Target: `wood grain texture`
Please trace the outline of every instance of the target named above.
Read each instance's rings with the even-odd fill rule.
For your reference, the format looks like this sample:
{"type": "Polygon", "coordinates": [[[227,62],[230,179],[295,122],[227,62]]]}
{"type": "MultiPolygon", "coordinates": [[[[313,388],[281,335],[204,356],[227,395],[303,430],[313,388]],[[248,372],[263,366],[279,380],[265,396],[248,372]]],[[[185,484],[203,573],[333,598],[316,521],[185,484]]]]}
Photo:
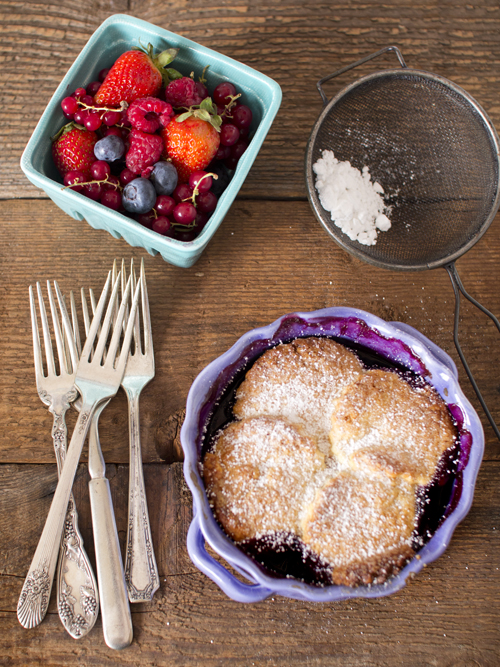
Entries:
{"type": "MultiPolygon", "coordinates": [[[[446,76],[472,94],[500,128],[500,7],[497,0],[358,1],[300,0],[213,0],[83,0],[79,3],[0,0],[0,147],[0,425],[0,666],[190,666],[281,667],[497,667],[500,663],[500,510],[500,447],[462,369],[453,343],[454,295],[446,270],[400,273],[376,269],[351,257],[332,242],[317,222],[307,202],[304,177],[304,154],[308,138],[322,106],[315,84],[320,78],[392,43],[400,47],[408,65],[446,76]],[[270,323],[287,312],[308,311],[335,305],[357,307],[386,319],[412,324],[451,355],[458,367],[461,386],[482,419],[487,445],[471,511],[458,527],[445,554],[392,597],[314,604],[274,597],[252,606],[233,602],[191,563],[186,548],[186,533],[192,516],[191,497],[182,476],[180,433],[188,391],[196,375],[250,329],[270,323]],[[277,80],[283,90],[283,103],[237,200],[198,263],[181,270],[67,216],[26,179],[19,166],[20,156],[41,114],[64,75],[101,21],[116,13],[127,13],[187,37],[247,64],[277,80]],[[115,653],[104,645],[100,617],[89,637],[73,641],[59,622],[53,590],[48,616],[39,627],[26,632],[16,619],[17,600],[55,490],[57,475],[50,433],[52,418],[35,393],[28,285],[56,278],[65,294],[82,286],[99,289],[114,259],[145,259],[150,296],[157,374],[141,396],[141,433],[150,519],[162,586],[151,603],[133,605],[134,642],[129,649],[115,653]]],[[[500,424],[499,334],[492,322],[466,302],[461,303],[460,340],[489,408],[500,424]]],[[[119,393],[102,415],[100,430],[122,548],[127,534],[128,430],[124,395],[119,393]]],[[[481,303],[499,316],[500,214],[482,240],[456,264],[465,287],[481,303]]],[[[83,537],[92,562],[94,556],[85,450],[74,486],[83,537]]],[[[389,54],[326,85],[329,98],[358,76],[398,64],[389,54]]],[[[70,432],[77,415],[68,414],[70,432]]]]}
{"type": "MultiPolygon", "coordinates": [[[[100,619],[88,636],[76,642],[65,633],[58,618],[53,593],[48,615],[42,624],[28,633],[18,624],[15,614],[17,599],[53,490],[55,470],[49,466],[0,466],[0,489],[9,489],[0,493],[0,665],[156,665],[273,665],[357,666],[374,665],[419,667],[423,665],[496,667],[500,653],[498,628],[500,580],[500,514],[497,502],[500,472],[498,462],[486,462],[480,471],[475,498],[470,513],[456,531],[445,554],[410,581],[404,589],[391,597],[316,604],[290,600],[275,596],[257,604],[247,605],[233,602],[191,564],[185,548],[185,534],[191,518],[190,496],[183,482],[181,464],[155,464],[146,466],[146,479],[152,529],[162,586],[151,603],[132,605],[134,643],[121,653],[111,651],[104,644],[100,619]],[[13,544],[10,536],[18,531],[19,512],[12,509],[23,505],[23,549],[13,544]]],[[[126,521],[121,503],[128,468],[111,466],[110,480],[120,536],[124,535],[126,521]]],[[[81,468],[75,488],[86,545],[93,561],[85,472],[81,468]]]]}
{"type": "MultiPolygon", "coordinates": [[[[287,312],[314,310],[335,305],[361,308],[387,320],[402,321],[414,326],[449,353],[460,364],[453,342],[454,295],[446,270],[404,273],[381,270],[356,260],[333,243],[315,219],[307,203],[236,202],[217,233],[196,265],[186,270],[165,263],[159,255],[155,258],[81,222],[75,222],[48,200],[36,203],[36,222],[32,220],[33,204],[28,201],[1,202],[0,211],[4,242],[0,249],[2,272],[10,278],[2,285],[3,297],[0,303],[0,368],[0,421],[6,426],[0,434],[0,462],[52,463],[54,458],[50,434],[52,418],[37,396],[32,361],[32,339],[28,299],[28,285],[56,278],[64,294],[83,286],[99,290],[115,258],[139,261],[144,254],[150,297],[157,376],[144,390],[141,398],[142,442],[144,460],[149,462],[181,460],[178,432],[188,391],[194,378],[211,361],[222,354],[248,330],[270,323],[287,312]]],[[[489,408],[500,423],[500,380],[490,367],[500,352],[500,337],[492,322],[464,302],[459,337],[489,408]]],[[[473,296],[495,313],[500,313],[500,298],[496,279],[500,257],[500,214],[483,240],[456,263],[464,283],[473,296]]],[[[101,415],[100,431],[105,460],[114,463],[128,462],[128,429],[125,396],[120,392],[101,415]]],[[[500,458],[500,445],[482,414],[464,371],[459,367],[462,388],[481,416],[487,439],[486,458],[500,458]]],[[[68,424],[74,423],[75,412],[69,412],[68,424]]]]}
{"type": "MultiPolygon", "coordinates": [[[[20,156],[42,112],[57,86],[91,35],[104,19],[115,13],[127,13],[184,36],[244,63],[275,79],[282,88],[284,102],[241,192],[243,198],[305,198],[304,157],[306,142],[322,107],[315,83],[326,75],[390,44],[400,47],[409,66],[440,74],[463,86],[485,109],[496,125],[500,127],[500,84],[497,74],[500,63],[500,8],[496,0],[470,4],[462,0],[447,0],[416,4],[408,0],[381,3],[371,0],[367,2],[304,0],[261,0],[257,2],[217,0],[209,5],[200,0],[139,0],[82,0],[77,14],[72,3],[53,4],[19,3],[0,0],[0,17],[4,35],[0,47],[0,101],[2,112],[0,143],[9,150],[0,163],[0,198],[45,197],[44,193],[30,184],[19,167],[20,156]]],[[[388,56],[345,75],[328,85],[326,90],[329,97],[362,74],[397,65],[396,57],[388,56]]]]}

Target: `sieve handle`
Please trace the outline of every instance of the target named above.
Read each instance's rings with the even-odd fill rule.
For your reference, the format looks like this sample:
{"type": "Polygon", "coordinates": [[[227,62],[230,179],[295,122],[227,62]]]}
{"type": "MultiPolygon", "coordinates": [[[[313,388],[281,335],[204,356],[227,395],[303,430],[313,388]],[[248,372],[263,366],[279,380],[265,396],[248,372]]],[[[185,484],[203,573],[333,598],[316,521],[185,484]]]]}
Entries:
{"type": "Polygon", "coordinates": [[[316,85],[323,101],[324,105],[327,105],[328,100],[323,90],[322,85],[331,79],[356,67],[387,52],[395,52],[402,68],[406,68],[407,66],[401,52],[397,46],[388,46],[376,52],[361,59],[350,65],[344,67],[318,81],[316,85]]]}
{"type": "Polygon", "coordinates": [[[493,313],[487,309],[471,296],[467,292],[463,286],[454,263],[453,262],[444,266],[447,271],[451,280],[455,295],[454,337],[454,340],[456,348],[465,370],[482,407],[498,439],[500,440],[500,432],[481,394],[463,353],[459,342],[458,335],[460,308],[460,293],[482,312],[488,316],[494,323],[500,332],[500,323],[493,313]]]}

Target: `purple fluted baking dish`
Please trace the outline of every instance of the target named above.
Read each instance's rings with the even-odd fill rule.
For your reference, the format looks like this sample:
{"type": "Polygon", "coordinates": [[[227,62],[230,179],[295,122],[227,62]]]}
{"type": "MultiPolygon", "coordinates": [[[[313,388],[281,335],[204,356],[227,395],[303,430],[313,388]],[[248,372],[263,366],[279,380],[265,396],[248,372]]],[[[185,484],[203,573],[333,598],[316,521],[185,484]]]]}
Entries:
{"type": "Polygon", "coordinates": [[[458,523],[465,517],[471,506],[476,479],[484,449],[484,434],[479,418],[460,388],[456,366],[447,354],[415,329],[405,324],[385,321],[367,312],[350,308],[330,308],[312,312],[287,314],[267,326],[247,332],[224,354],[208,365],[196,378],[188,395],[185,420],[181,432],[181,441],[185,456],[184,475],[193,496],[193,519],[188,532],[187,543],[189,555],[196,566],[216,583],[232,599],[243,602],[255,602],[274,594],[296,599],[318,602],[332,601],[358,597],[380,597],[394,593],[404,586],[409,575],[417,573],[444,552],[458,523]],[[233,378],[269,347],[292,338],[324,334],[364,348],[425,377],[446,402],[458,425],[460,442],[460,452],[448,500],[437,528],[432,536],[403,570],[383,584],[353,587],[331,585],[320,587],[290,578],[271,575],[238,548],[219,526],[211,511],[200,474],[200,459],[206,426],[216,404],[233,378]],[[205,548],[205,542],[231,566],[232,572],[211,556],[205,548]],[[234,570],[243,577],[235,577],[234,570]]]}

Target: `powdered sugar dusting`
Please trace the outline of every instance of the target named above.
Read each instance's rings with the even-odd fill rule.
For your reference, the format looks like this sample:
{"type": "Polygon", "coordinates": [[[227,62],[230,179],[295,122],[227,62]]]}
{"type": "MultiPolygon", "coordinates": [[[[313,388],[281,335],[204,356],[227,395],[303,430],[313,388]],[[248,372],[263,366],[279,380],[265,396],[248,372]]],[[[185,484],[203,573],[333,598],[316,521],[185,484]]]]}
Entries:
{"type": "Polygon", "coordinates": [[[388,215],[389,211],[384,202],[383,198],[384,190],[378,182],[372,182],[368,167],[364,166],[362,172],[352,166],[349,161],[339,162],[332,151],[325,150],[313,167],[316,177],[315,186],[324,209],[330,212],[332,221],[352,240],[364,245],[376,245],[378,231],[386,231],[392,226],[388,215]]]}
{"type": "Polygon", "coordinates": [[[219,436],[214,451],[206,453],[203,465],[203,471],[208,493],[221,523],[236,540],[246,539],[277,531],[289,531],[295,534],[298,514],[302,506],[305,488],[315,473],[325,465],[324,457],[313,440],[304,436],[285,421],[266,417],[249,419],[230,424],[219,436]]]}
{"type": "Polygon", "coordinates": [[[331,417],[333,401],[339,396],[343,388],[360,376],[363,369],[361,362],[354,354],[341,345],[329,339],[311,337],[280,345],[265,353],[254,365],[247,374],[246,378],[238,390],[234,413],[239,418],[263,415],[270,415],[280,417],[307,429],[307,433],[317,439],[318,445],[323,452],[328,453],[330,448],[328,437],[331,426],[331,417]]]}
{"type": "Polygon", "coordinates": [[[442,453],[453,445],[455,430],[445,404],[436,392],[422,381],[409,384],[397,372],[365,368],[354,353],[332,340],[324,337],[309,337],[282,344],[268,350],[255,362],[237,391],[233,414],[239,420],[230,424],[218,434],[213,450],[206,454],[203,464],[203,473],[208,494],[215,515],[228,534],[239,544],[255,538],[265,539],[264,547],[284,551],[299,540],[304,546],[304,559],[313,554],[330,567],[333,583],[348,585],[380,583],[402,568],[413,555],[413,537],[417,522],[419,485],[427,484],[435,473],[442,453]]]}

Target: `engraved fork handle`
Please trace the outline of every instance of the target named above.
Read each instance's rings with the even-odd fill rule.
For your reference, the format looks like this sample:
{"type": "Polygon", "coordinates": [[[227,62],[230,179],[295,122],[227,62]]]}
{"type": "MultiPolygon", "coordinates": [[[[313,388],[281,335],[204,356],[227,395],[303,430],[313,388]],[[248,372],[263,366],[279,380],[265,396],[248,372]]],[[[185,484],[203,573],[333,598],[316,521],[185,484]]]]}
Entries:
{"type": "Polygon", "coordinates": [[[44,528],[22,589],[18,603],[17,614],[20,623],[26,628],[33,628],[42,621],[46,613],[49,601],[68,504],[74,479],[91,417],[96,405],[84,402],[69,445],[64,464],[46,521],[44,528]]]}
{"type": "Polygon", "coordinates": [[[130,450],[128,524],[125,570],[125,577],[127,584],[129,600],[133,602],[150,601],[160,585],[158,572],[153,547],[145,489],[140,441],[139,412],[139,392],[126,389],[129,409],[129,430],[130,450]]]}
{"type": "Polygon", "coordinates": [[[89,472],[91,476],[89,488],[96,558],[97,575],[99,586],[103,633],[106,644],[112,649],[122,649],[131,644],[133,637],[133,629],[120,548],[109,484],[105,476],[105,465],[100,446],[98,432],[98,419],[101,411],[108,404],[107,400],[98,408],[91,423],[89,435],[89,472]]]}
{"type": "MultiPolygon", "coordinates": [[[[94,626],[98,613],[98,596],[95,578],[87,555],[83,546],[83,541],[78,528],[78,516],[73,494],[70,493],[60,548],[56,581],[57,585],[57,601],[59,616],[64,627],[73,638],[79,638],[85,636],[94,626]]],[[[67,447],[67,429],[65,421],[65,414],[70,402],[65,406],[51,410],[54,416],[52,433],[59,477],[63,468],[67,447]]]]}

